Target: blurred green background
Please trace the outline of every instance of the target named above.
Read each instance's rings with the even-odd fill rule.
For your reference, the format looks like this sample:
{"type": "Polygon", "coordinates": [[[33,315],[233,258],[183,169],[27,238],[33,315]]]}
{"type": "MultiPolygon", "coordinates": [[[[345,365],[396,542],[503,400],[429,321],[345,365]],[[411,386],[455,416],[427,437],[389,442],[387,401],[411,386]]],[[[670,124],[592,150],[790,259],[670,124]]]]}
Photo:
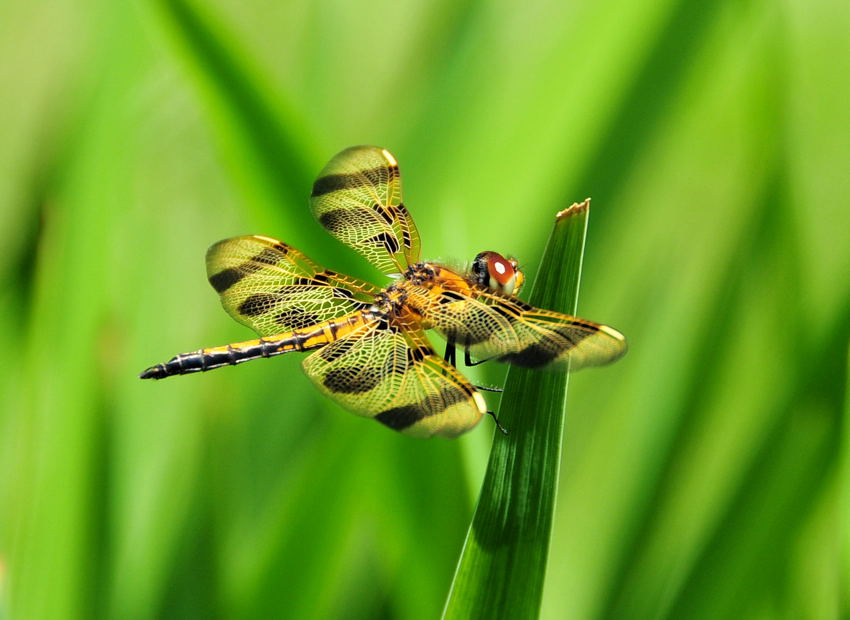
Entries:
{"type": "MultiPolygon", "coordinates": [[[[331,268],[375,278],[368,266],[322,231],[308,213],[309,185],[326,160],[347,145],[366,143],[388,147],[401,162],[407,203],[418,223],[426,257],[470,259],[484,248],[515,254],[532,278],[555,212],[576,200],[594,197],[579,314],[617,327],[630,338],[630,355],[610,368],[579,373],[571,382],[559,499],[542,611],[544,618],[831,618],[848,616],[847,356],[850,313],[850,4],[842,0],[615,0],[526,3],[275,1],[30,2],[5,0],[0,6],[0,344],[4,350],[0,392],[0,618],[435,618],[443,604],[478,491],[493,428],[489,421],[458,441],[415,441],[341,411],[313,390],[294,356],[155,383],[137,380],[139,370],[179,352],[251,337],[224,313],[205,279],[204,251],[216,239],[255,232],[282,238],[331,268]]],[[[505,369],[471,373],[478,381],[499,382],[505,369]]]]}

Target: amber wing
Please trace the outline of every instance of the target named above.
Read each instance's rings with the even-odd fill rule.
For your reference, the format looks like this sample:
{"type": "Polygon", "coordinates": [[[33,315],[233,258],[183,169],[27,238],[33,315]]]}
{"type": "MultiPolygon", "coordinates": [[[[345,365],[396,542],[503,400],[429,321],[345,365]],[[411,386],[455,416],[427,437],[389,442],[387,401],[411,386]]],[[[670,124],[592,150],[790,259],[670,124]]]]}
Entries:
{"type": "Polygon", "coordinates": [[[379,318],[314,353],[303,361],[304,370],[318,388],[347,409],[361,416],[372,417],[389,427],[411,436],[424,437],[435,436],[454,437],[474,427],[486,411],[485,400],[458,371],[435,354],[423,332],[418,329],[398,328],[379,318]]]}
{"type": "Polygon", "coordinates": [[[232,238],[216,243],[207,252],[207,269],[209,281],[219,294],[224,308],[236,320],[253,329],[261,336],[269,336],[293,330],[299,330],[360,310],[369,308],[380,288],[370,283],[325,269],[294,248],[270,237],[256,235],[232,238]]]}
{"type": "Polygon", "coordinates": [[[472,290],[473,296],[460,295],[454,292],[445,293],[424,309],[425,320],[450,341],[468,349],[475,358],[482,360],[492,359],[528,368],[565,368],[568,364],[571,370],[608,364],[620,358],[627,350],[625,338],[612,328],[575,317],[533,307],[514,297],[477,288],[472,290]]]}
{"type": "Polygon", "coordinates": [[[311,203],[314,216],[332,235],[361,254],[383,273],[403,273],[406,267],[419,261],[420,242],[415,223],[403,203],[400,172],[395,158],[385,149],[372,146],[358,146],[349,148],[336,155],[321,172],[312,189],[311,203]]]}

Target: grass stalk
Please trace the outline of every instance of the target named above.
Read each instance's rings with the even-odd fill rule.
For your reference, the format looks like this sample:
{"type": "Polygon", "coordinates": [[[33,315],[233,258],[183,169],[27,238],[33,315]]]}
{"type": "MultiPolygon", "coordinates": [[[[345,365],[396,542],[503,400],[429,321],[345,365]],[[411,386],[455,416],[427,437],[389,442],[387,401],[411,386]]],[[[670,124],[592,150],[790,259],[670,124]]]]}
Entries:
{"type": "MultiPolygon", "coordinates": [[[[457,567],[444,612],[444,618],[535,618],[539,612],[557,491],[568,378],[562,373],[546,372],[510,367],[498,415],[509,434],[496,433],[480,496],[457,567]]],[[[529,300],[532,305],[575,314],[589,210],[589,199],[558,213],[529,300]]]]}

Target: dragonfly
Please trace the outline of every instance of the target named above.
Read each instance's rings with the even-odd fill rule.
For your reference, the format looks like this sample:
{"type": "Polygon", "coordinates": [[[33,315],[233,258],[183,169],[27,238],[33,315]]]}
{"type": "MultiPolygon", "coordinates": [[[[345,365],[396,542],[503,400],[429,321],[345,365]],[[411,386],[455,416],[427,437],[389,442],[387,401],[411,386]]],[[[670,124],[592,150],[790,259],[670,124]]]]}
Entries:
{"type": "Polygon", "coordinates": [[[569,315],[530,306],[516,296],[526,279],[516,260],[492,251],[480,252],[465,270],[420,259],[420,236],[404,201],[398,162],[388,150],[373,146],[354,146],[339,153],[324,167],[312,187],[311,208],[316,219],[333,237],[356,251],[392,280],[384,287],[322,267],[294,247],[264,235],[238,236],[211,245],[206,257],[208,279],[230,316],[255,331],[260,338],[179,354],[140,373],[143,380],[205,371],[293,352],[311,352],[302,362],[303,371],[318,389],[350,412],[374,419],[392,429],[414,437],[454,437],[475,427],[489,411],[481,391],[456,368],[456,348],[463,349],[467,365],[493,360],[527,368],[574,369],[611,363],[626,353],[626,338],[613,328],[569,315]],[[444,356],[437,355],[425,333],[432,328],[448,342],[444,356]]]}

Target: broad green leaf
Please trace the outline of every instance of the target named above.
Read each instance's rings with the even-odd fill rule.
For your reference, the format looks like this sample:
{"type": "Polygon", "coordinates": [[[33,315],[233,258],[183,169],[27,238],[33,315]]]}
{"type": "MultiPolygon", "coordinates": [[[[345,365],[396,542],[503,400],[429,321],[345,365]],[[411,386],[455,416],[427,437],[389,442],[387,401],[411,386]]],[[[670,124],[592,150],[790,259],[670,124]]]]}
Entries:
{"type": "Polygon", "coordinates": [[[212,119],[233,172],[244,180],[248,199],[247,205],[256,221],[269,228],[280,226],[286,219],[278,216],[288,208],[299,207],[305,203],[313,177],[312,167],[316,166],[315,138],[293,106],[256,67],[239,42],[233,38],[213,7],[190,0],[167,0],[157,4],[165,29],[176,43],[176,53],[197,85],[200,99],[212,119]]]}

